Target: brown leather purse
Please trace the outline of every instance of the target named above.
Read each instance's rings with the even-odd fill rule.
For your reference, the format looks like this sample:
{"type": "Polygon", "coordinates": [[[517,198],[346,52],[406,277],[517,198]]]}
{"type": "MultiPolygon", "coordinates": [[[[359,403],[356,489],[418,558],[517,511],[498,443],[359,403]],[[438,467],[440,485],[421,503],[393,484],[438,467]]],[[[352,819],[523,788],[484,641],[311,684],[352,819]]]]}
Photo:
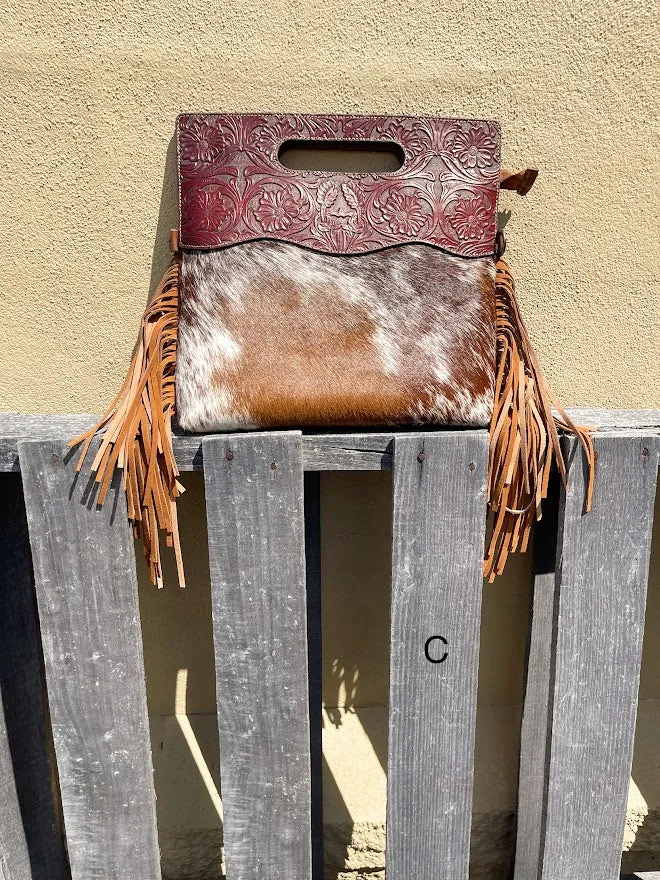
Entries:
{"type": "Polygon", "coordinates": [[[286,427],[346,427],[432,425],[491,426],[489,505],[495,515],[493,536],[484,563],[489,579],[502,571],[509,551],[526,548],[533,520],[540,517],[553,458],[565,477],[557,427],[574,432],[582,443],[593,475],[593,450],[589,431],[575,426],[550,393],[520,316],[497,222],[498,191],[504,187],[525,195],[537,176],[534,170],[512,173],[500,171],[500,129],[493,121],[410,117],[208,114],[183,114],[177,121],[180,228],[172,237],[173,261],[148,307],[127,379],[100,423],[72,444],[83,442],[79,468],[96,433],[104,434],[92,467],[100,484],[99,503],[103,502],[116,466],[124,470],[129,516],[143,542],[153,581],[162,584],[158,529],[164,529],[176,553],[183,585],[175,502],[182,489],[171,445],[173,415],[185,431],[203,432],[286,427]],[[347,144],[386,151],[396,166],[382,172],[295,170],[282,164],[286,149],[320,144],[336,150],[347,144]]]}

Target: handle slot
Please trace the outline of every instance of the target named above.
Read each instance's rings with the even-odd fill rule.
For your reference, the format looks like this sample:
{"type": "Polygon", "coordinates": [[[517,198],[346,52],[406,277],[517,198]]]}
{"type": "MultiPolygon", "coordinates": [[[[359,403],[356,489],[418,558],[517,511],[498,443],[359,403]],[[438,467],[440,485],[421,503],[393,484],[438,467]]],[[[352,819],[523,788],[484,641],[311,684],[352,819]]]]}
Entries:
{"type": "Polygon", "coordinates": [[[281,145],[278,155],[279,163],[292,170],[355,173],[385,173],[399,170],[403,165],[405,156],[402,147],[394,142],[364,141],[315,140],[289,139],[281,145]]]}

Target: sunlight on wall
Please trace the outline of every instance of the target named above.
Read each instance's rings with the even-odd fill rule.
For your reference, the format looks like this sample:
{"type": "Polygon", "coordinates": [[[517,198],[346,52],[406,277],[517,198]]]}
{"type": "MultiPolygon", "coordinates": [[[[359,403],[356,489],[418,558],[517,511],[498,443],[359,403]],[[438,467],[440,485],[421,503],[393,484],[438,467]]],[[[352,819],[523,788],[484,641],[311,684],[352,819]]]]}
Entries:
{"type": "Polygon", "coordinates": [[[631,776],[629,791],[625,825],[623,843],[623,851],[625,852],[631,849],[636,839],[637,833],[643,824],[649,812],[648,804],[638,787],[634,779],[631,776]]]}
{"type": "Polygon", "coordinates": [[[335,709],[323,709],[323,755],[342,801],[351,820],[363,822],[382,822],[384,817],[384,806],[386,798],[386,775],[383,758],[378,755],[373,744],[373,739],[366,730],[360,715],[377,713],[385,718],[385,709],[364,709],[347,712],[335,709]],[[361,768],[356,776],[355,768],[361,768]]]}
{"type": "Polygon", "coordinates": [[[188,675],[188,669],[182,668],[177,671],[175,698],[175,716],[190,752],[210,797],[212,803],[221,821],[223,820],[223,810],[221,798],[187,715],[186,710],[186,702],[188,675]]]}

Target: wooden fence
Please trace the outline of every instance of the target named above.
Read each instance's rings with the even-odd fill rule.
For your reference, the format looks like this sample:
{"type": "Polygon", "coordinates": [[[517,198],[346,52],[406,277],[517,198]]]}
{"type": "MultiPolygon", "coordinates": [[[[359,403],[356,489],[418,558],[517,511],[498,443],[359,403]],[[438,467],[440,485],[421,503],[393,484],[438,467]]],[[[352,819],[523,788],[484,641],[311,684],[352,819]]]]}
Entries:
{"type": "MultiPolygon", "coordinates": [[[[308,471],[393,469],[393,515],[387,839],[387,880],[467,880],[469,859],[488,438],[486,431],[433,431],[323,434],[290,432],[175,437],[180,469],[205,471],[227,880],[320,880],[318,770],[320,717],[318,665],[318,505],[308,471]],[[441,633],[448,645],[445,663],[429,663],[424,654],[428,638],[441,633]]],[[[3,415],[0,426],[0,880],[161,880],[134,554],[121,491],[100,511],[87,477],[73,478],[73,461],[64,441],[90,424],[90,417],[3,415]]],[[[533,610],[523,725],[515,880],[611,880],[618,877],[634,736],[654,498],[658,466],[660,413],[582,411],[572,415],[597,427],[598,485],[592,514],[583,516],[584,470],[574,443],[565,441],[569,464],[568,487],[558,487],[536,536],[533,610]]]]}

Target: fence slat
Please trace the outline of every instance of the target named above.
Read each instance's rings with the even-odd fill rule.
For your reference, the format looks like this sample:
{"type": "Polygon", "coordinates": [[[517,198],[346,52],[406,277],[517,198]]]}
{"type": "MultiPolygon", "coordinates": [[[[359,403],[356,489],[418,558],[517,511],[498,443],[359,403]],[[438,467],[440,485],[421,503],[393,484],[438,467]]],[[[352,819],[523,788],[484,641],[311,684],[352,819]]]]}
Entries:
{"type": "Polygon", "coordinates": [[[488,433],[470,431],[395,436],[393,471],[393,532],[388,783],[386,860],[388,880],[466,880],[468,873],[473,777],[473,765],[485,519],[485,503],[488,433]],[[443,663],[432,663],[425,657],[425,644],[431,636],[442,636],[448,644],[436,641],[428,649],[437,661],[446,649],[447,657],[443,663]]]}
{"type": "Polygon", "coordinates": [[[561,502],[557,581],[558,597],[554,672],[550,692],[552,727],[548,772],[546,817],[541,880],[571,880],[580,875],[595,880],[614,880],[619,877],[622,841],[632,759],[643,632],[653,507],[658,466],[658,445],[655,437],[596,434],[597,480],[593,511],[583,516],[584,469],[574,441],[571,446],[568,486],[561,502]]]}
{"type": "Polygon", "coordinates": [[[311,850],[310,739],[308,707],[302,446],[300,432],[210,436],[203,441],[213,612],[227,880],[311,880],[311,850]]]}
{"type": "Polygon", "coordinates": [[[63,814],[73,880],[160,880],[151,753],[150,749],[133,544],[120,491],[99,510],[82,479],[73,487],[73,462],[65,462],[63,445],[44,441],[29,441],[18,444],[31,542],[54,744],[59,774],[63,814]]]}
{"type": "MultiPolygon", "coordinates": [[[[391,448],[393,433],[387,431],[361,432],[347,430],[336,433],[304,431],[303,436],[303,466],[305,471],[346,470],[390,470],[392,465],[391,448]]],[[[98,415],[36,415],[0,412],[0,471],[19,471],[17,444],[19,439],[44,439],[65,441],[84,432],[98,422],[98,415]]],[[[609,410],[590,408],[572,408],[567,411],[576,423],[590,425],[594,428],[611,431],[621,429],[641,431],[657,431],[660,426],[660,410],[609,410]]],[[[173,444],[177,463],[181,471],[203,471],[202,447],[203,435],[186,433],[174,426],[173,444]]]]}
{"type": "Polygon", "coordinates": [[[0,715],[5,707],[0,738],[0,791],[7,792],[0,799],[0,859],[0,879],[5,880],[27,877],[33,880],[64,880],[68,872],[49,758],[50,734],[45,703],[45,684],[42,678],[40,645],[26,514],[20,474],[6,474],[0,478],[0,715]],[[11,830],[13,821],[19,821],[20,842],[11,830]]]}
{"type": "Polygon", "coordinates": [[[547,751],[549,746],[550,680],[552,660],[553,626],[555,606],[555,578],[560,485],[559,473],[552,473],[548,496],[544,503],[542,520],[536,524],[534,538],[534,573],[524,706],[521,729],[516,846],[514,880],[537,880],[541,858],[543,834],[547,751]]]}

